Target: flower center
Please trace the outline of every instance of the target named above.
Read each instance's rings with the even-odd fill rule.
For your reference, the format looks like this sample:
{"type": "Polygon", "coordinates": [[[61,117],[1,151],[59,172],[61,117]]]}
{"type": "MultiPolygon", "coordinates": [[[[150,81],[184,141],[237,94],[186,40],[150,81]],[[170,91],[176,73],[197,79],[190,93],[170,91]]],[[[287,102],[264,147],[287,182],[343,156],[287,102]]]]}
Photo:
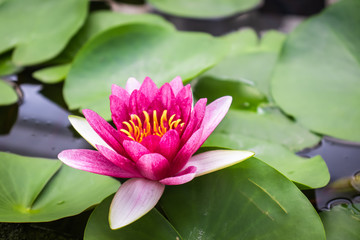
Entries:
{"type": "Polygon", "coordinates": [[[130,114],[130,121],[124,121],[123,124],[127,126],[127,130],[123,128],[120,131],[124,133],[131,139],[140,143],[144,138],[150,135],[156,135],[162,137],[168,130],[180,128],[180,132],[184,125],[181,119],[174,120],[176,114],[173,114],[168,120],[167,115],[167,110],[164,110],[160,118],[160,122],[158,119],[156,110],[154,110],[152,116],[152,122],[150,115],[145,111],[143,111],[144,116],[144,120],[142,121],[139,116],[135,114],[130,114]]]}

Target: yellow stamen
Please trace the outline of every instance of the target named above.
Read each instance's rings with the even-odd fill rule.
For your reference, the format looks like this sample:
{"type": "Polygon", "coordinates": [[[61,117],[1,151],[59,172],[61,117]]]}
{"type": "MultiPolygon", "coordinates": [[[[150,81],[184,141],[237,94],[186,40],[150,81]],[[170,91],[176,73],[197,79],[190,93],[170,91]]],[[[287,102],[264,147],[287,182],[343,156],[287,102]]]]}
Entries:
{"type": "Polygon", "coordinates": [[[161,129],[160,133],[161,132],[164,134],[166,131],[166,127],[165,129],[164,122],[168,121],[167,120],[167,110],[164,110],[160,120],[161,129]]]}
{"type": "Polygon", "coordinates": [[[133,138],[131,133],[124,129],[119,130],[124,133],[130,138],[135,141],[135,139],[133,138]]]}
{"type": "Polygon", "coordinates": [[[145,130],[146,130],[145,132],[146,136],[150,134],[151,129],[150,120],[149,114],[145,111],[143,111],[143,113],[145,117],[145,124],[143,125],[146,125],[145,130]]]}
{"type": "Polygon", "coordinates": [[[133,135],[133,130],[131,125],[127,122],[124,121],[123,124],[125,124],[127,127],[131,135],[132,133],[133,135]]]}
{"type": "Polygon", "coordinates": [[[142,129],[142,125],[141,120],[137,115],[133,114],[131,116],[133,119],[132,120],[136,119],[134,120],[137,120],[139,128],[142,129]]]}
{"type": "Polygon", "coordinates": [[[155,109],[152,113],[152,119],[150,117],[149,112],[143,111],[144,118],[142,122],[141,118],[137,115],[132,113],[129,120],[122,123],[127,127],[120,130],[120,132],[124,133],[131,139],[135,141],[140,142],[146,137],[150,135],[156,135],[162,137],[167,131],[171,129],[176,129],[180,124],[180,132],[185,125],[181,119],[174,120],[177,114],[172,115],[168,121],[167,116],[168,111],[166,110],[163,111],[160,118],[160,122],[158,119],[157,112],[155,109]],[[152,124],[151,123],[152,120],[152,124]]]}
{"type": "Polygon", "coordinates": [[[153,130],[156,135],[158,132],[158,125],[159,127],[157,117],[156,110],[154,110],[153,113],[153,130]]]}

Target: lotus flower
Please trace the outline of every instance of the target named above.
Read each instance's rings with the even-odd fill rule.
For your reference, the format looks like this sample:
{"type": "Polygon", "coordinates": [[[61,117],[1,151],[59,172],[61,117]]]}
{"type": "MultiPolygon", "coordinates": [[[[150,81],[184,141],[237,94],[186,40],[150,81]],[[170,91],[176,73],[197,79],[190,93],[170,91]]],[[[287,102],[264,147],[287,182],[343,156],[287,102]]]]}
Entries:
{"type": "Polygon", "coordinates": [[[118,190],[112,202],[109,215],[110,227],[116,229],[127,225],[144,215],[156,205],[164,191],[165,185],[179,185],[190,181],[194,178],[226,167],[251,157],[254,153],[246,151],[220,150],[204,152],[193,156],[223,118],[229,109],[232,99],[229,95],[218,99],[206,106],[207,99],[200,99],[194,107],[190,85],[183,86],[182,79],[178,77],[158,88],[148,76],[142,84],[133,78],[128,79],[125,90],[117,85],[112,85],[112,93],[110,97],[110,108],[116,129],[92,110],[84,109],[83,113],[86,119],[74,116],[68,117],[74,128],[89,142],[98,150],[78,149],[62,151],[58,156],[60,160],[71,167],[90,172],[120,178],[129,178],[118,190]]]}

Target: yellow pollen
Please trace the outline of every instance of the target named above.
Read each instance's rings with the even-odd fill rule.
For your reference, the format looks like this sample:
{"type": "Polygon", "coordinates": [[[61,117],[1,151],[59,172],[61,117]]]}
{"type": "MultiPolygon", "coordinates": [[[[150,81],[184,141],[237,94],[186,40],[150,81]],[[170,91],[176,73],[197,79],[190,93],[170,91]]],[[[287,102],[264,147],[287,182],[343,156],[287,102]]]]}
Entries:
{"type": "Polygon", "coordinates": [[[168,130],[175,129],[179,126],[181,128],[179,129],[181,132],[185,124],[184,124],[181,119],[175,119],[176,114],[173,114],[168,121],[167,115],[168,111],[166,110],[163,111],[160,118],[160,122],[158,119],[157,112],[155,109],[152,114],[152,120],[148,112],[143,111],[144,118],[143,122],[138,115],[134,114],[130,115],[130,120],[123,122],[124,126],[120,131],[127,135],[131,139],[135,141],[140,142],[146,137],[150,135],[156,135],[162,137],[168,130]]]}

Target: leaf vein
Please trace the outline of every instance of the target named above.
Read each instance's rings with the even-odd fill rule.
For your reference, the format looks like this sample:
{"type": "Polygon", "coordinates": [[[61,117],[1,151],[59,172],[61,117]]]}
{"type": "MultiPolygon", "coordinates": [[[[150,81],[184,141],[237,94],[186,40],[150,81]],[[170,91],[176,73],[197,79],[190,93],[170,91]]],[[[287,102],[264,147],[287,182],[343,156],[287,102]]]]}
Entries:
{"type": "Polygon", "coordinates": [[[265,189],[249,178],[247,179],[253,184],[259,188],[269,196],[286,214],[288,214],[287,209],[286,211],[285,207],[283,207],[277,199],[273,196],[265,189]]]}

